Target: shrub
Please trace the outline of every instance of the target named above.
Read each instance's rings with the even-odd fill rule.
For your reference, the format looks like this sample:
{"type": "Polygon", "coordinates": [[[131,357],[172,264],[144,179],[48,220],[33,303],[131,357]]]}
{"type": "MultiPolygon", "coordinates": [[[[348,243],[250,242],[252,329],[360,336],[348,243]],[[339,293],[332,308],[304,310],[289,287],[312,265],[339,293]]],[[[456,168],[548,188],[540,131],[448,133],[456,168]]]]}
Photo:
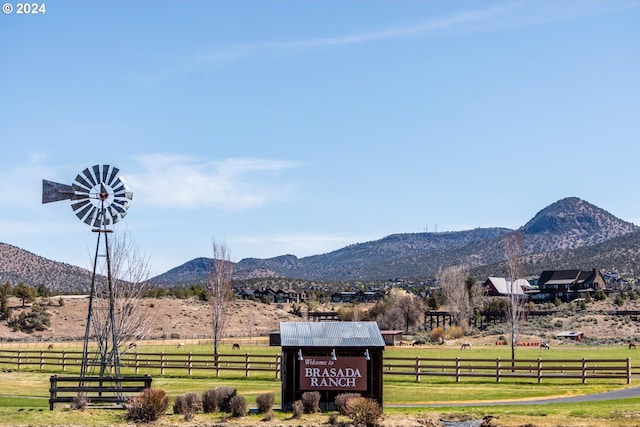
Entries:
{"type": "Polygon", "coordinates": [[[205,391],[203,394],[202,399],[203,409],[205,413],[212,413],[220,411],[225,412],[231,412],[230,401],[237,393],[235,387],[225,386],[221,386],[214,389],[205,391]]]}
{"type": "Polygon", "coordinates": [[[169,406],[169,400],[166,392],[161,389],[147,389],[142,392],[142,394],[129,400],[129,404],[127,410],[126,419],[130,421],[139,422],[150,422],[155,421],[165,414],[169,406]]]}
{"type": "Polygon", "coordinates": [[[361,397],[348,399],[347,410],[347,416],[352,419],[356,426],[375,427],[379,425],[379,422],[382,415],[382,409],[378,402],[372,399],[361,397]]]}
{"type": "Polygon", "coordinates": [[[45,331],[50,325],[50,316],[41,305],[33,305],[30,312],[22,312],[18,317],[14,318],[9,321],[9,326],[13,328],[14,331],[21,331],[29,333],[33,332],[34,330],[39,331],[45,331]]]}
{"type": "Polygon", "coordinates": [[[245,417],[247,414],[247,406],[246,401],[244,397],[238,395],[234,395],[229,402],[230,411],[235,419],[236,418],[245,417]]]}
{"type": "Polygon", "coordinates": [[[335,401],[335,405],[338,412],[343,415],[347,415],[346,411],[347,409],[347,404],[350,399],[357,397],[361,397],[360,393],[341,393],[336,396],[335,401]]]}
{"type": "Polygon", "coordinates": [[[194,414],[202,411],[203,407],[203,399],[199,394],[191,392],[182,395],[176,396],[173,407],[174,414],[185,414],[189,413],[194,414]]]}
{"type": "Polygon", "coordinates": [[[231,412],[230,402],[233,397],[236,396],[237,391],[234,387],[226,386],[221,386],[216,388],[217,398],[217,405],[220,411],[225,412],[231,412]]]}
{"type": "Polygon", "coordinates": [[[301,397],[304,409],[304,412],[310,414],[319,412],[320,393],[316,391],[311,392],[304,392],[301,397]]]}
{"type": "Polygon", "coordinates": [[[88,398],[85,393],[79,392],[78,392],[76,396],[74,396],[73,400],[72,400],[70,405],[71,409],[81,410],[85,410],[90,402],[88,398]]]}
{"type": "Polygon", "coordinates": [[[450,326],[448,330],[448,334],[452,339],[460,338],[464,336],[464,330],[462,327],[453,325],[455,326],[450,326]]]}
{"type": "Polygon", "coordinates": [[[257,409],[259,413],[268,413],[272,410],[274,403],[275,399],[273,393],[263,393],[265,394],[260,394],[256,396],[257,409]]]}
{"type": "Polygon", "coordinates": [[[430,332],[429,337],[430,341],[435,342],[441,342],[444,338],[444,329],[441,327],[436,327],[430,332]]]}
{"type": "Polygon", "coordinates": [[[302,401],[301,400],[297,400],[292,404],[293,418],[296,419],[300,419],[302,416],[304,412],[304,405],[302,401]]]}
{"type": "Polygon", "coordinates": [[[214,413],[219,411],[217,400],[217,393],[215,389],[211,389],[203,392],[202,396],[203,408],[204,413],[214,413]]]}

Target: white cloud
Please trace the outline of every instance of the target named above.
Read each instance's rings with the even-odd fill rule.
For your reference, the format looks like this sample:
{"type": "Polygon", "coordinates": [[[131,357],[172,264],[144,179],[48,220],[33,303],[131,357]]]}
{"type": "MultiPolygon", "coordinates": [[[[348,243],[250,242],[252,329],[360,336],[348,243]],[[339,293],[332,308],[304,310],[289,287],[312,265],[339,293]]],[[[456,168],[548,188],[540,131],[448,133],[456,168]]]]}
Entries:
{"type": "Polygon", "coordinates": [[[134,200],[142,204],[157,207],[176,207],[186,209],[213,207],[235,210],[249,209],[292,197],[296,187],[291,181],[280,179],[280,172],[301,166],[297,162],[248,158],[232,158],[219,161],[203,161],[192,157],[156,154],[138,158],[141,172],[124,175],[134,193],[134,200]]]}
{"type": "Polygon", "coordinates": [[[481,9],[461,11],[451,15],[429,20],[415,25],[330,37],[320,37],[298,40],[249,43],[229,46],[183,59],[182,65],[209,64],[223,64],[240,60],[257,55],[304,52],[312,49],[356,45],[380,41],[439,36],[451,34],[462,34],[495,31],[539,25],[555,21],[572,19],[578,17],[594,15],[636,7],[633,2],[594,2],[590,3],[578,2],[551,2],[543,3],[539,2],[518,1],[505,3],[481,9]]]}

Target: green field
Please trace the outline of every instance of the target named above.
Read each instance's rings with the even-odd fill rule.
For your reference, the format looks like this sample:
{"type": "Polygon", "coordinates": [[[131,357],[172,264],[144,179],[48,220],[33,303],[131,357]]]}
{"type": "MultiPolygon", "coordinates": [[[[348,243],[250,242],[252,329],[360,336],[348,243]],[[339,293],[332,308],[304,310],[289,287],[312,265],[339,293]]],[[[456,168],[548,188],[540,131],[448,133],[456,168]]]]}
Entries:
{"type": "MultiPolygon", "coordinates": [[[[434,413],[444,417],[481,417],[487,414],[500,415],[501,425],[526,425],[523,419],[534,425],[638,425],[633,423],[626,424],[640,415],[640,398],[582,404],[560,404],[501,406],[499,402],[594,393],[628,387],[625,382],[618,379],[590,381],[583,385],[580,380],[564,379],[549,380],[539,384],[533,379],[505,379],[498,383],[488,378],[464,378],[460,383],[449,377],[426,377],[417,383],[413,377],[386,375],[384,385],[385,414],[388,418],[407,416],[414,418],[432,417],[434,413]],[[463,407],[437,407],[428,405],[452,405],[460,403],[468,404],[463,407]],[[473,406],[479,402],[496,402],[496,406],[473,406]],[[418,408],[400,407],[407,404],[425,405],[418,408]],[[562,419],[575,421],[561,423],[562,419]]],[[[0,425],[115,425],[124,423],[122,411],[89,410],[82,413],[59,408],[52,412],[48,408],[49,375],[62,372],[55,370],[40,371],[36,365],[18,372],[6,365],[0,365],[0,425]]],[[[224,372],[219,379],[209,371],[197,371],[190,378],[184,371],[168,372],[160,377],[159,370],[141,371],[153,375],[153,388],[163,388],[172,397],[188,392],[199,392],[222,385],[233,386],[251,405],[258,394],[270,392],[275,394],[277,405],[280,401],[280,382],[273,373],[253,373],[246,379],[243,372],[224,372]]],[[[608,346],[594,347],[568,344],[545,352],[533,347],[518,348],[517,359],[535,359],[539,357],[546,361],[565,359],[622,359],[635,355],[633,351],[621,346],[608,346]]],[[[458,347],[429,346],[405,348],[387,348],[384,357],[463,358],[507,359],[511,356],[508,348],[492,346],[480,347],[462,351],[458,347]]],[[[257,346],[244,350],[253,355],[261,354],[272,355],[280,353],[278,348],[257,346]]],[[[175,346],[150,346],[138,348],[138,352],[154,352],[177,353],[175,346]]],[[[179,351],[206,354],[213,352],[210,346],[193,345],[179,351]]],[[[176,416],[168,416],[168,423],[190,425],[176,416]]],[[[278,414],[278,423],[285,423],[287,414],[278,414]]],[[[633,373],[640,373],[632,359],[633,373]]],[[[320,422],[315,418],[306,421],[314,424],[320,422]]],[[[231,352],[231,348],[223,348],[222,352],[231,352]]],[[[253,422],[232,420],[233,423],[253,422]]],[[[66,375],[75,373],[67,369],[66,375]]],[[[200,422],[206,415],[199,415],[200,422]]],[[[306,425],[300,422],[295,425],[306,425]]]]}

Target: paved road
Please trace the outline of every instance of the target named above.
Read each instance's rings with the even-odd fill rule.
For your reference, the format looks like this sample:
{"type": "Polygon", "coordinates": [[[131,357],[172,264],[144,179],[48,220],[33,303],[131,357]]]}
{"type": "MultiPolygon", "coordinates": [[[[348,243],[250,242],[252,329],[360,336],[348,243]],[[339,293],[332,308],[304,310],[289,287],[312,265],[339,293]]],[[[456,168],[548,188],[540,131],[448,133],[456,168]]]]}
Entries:
{"type": "Polygon", "coordinates": [[[515,405],[537,405],[553,403],[572,403],[605,400],[611,400],[627,398],[640,397],[640,387],[632,387],[606,392],[567,397],[550,398],[531,400],[488,402],[455,403],[435,404],[408,404],[386,405],[384,406],[395,407],[440,407],[463,406],[492,406],[515,405]]]}

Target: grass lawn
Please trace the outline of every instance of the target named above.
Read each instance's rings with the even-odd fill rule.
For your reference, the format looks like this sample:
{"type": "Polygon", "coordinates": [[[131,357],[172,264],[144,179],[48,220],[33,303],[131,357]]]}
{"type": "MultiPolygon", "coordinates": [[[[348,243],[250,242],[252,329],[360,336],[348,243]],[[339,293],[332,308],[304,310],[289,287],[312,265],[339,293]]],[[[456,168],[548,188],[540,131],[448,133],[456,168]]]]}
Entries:
{"type": "MultiPolygon", "coordinates": [[[[499,417],[499,426],[557,426],[561,425],[590,426],[636,426],[640,417],[640,398],[575,404],[517,405],[499,405],[500,401],[521,400],[592,393],[628,387],[622,380],[600,380],[582,384],[580,380],[549,380],[537,385],[536,380],[505,379],[499,383],[487,378],[464,378],[460,383],[449,377],[425,377],[418,384],[412,377],[386,375],[384,383],[385,425],[409,425],[407,419],[422,420],[445,418],[481,418],[489,414],[499,417]],[[427,405],[465,403],[469,406],[431,407],[427,405]],[[399,404],[421,404],[426,406],[417,408],[393,407],[399,404]],[[474,406],[475,402],[499,402],[493,406],[474,406]]],[[[94,426],[126,424],[123,411],[89,410],[82,412],[60,408],[53,411],[48,410],[49,378],[53,371],[41,372],[35,367],[19,372],[13,371],[2,365],[5,370],[0,373],[0,425],[87,425],[94,426]]],[[[205,371],[198,371],[191,377],[177,371],[170,371],[164,376],[152,371],[153,387],[165,389],[171,398],[187,392],[198,392],[224,385],[234,386],[250,405],[255,402],[255,396],[262,393],[274,393],[277,405],[280,401],[280,382],[272,373],[258,374],[246,378],[239,372],[225,373],[220,379],[205,371]]],[[[622,359],[634,355],[633,351],[621,346],[605,346],[597,347],[570,345],[543,351],[532,347],[518,349],[516,358],[551,360],[588,358],[622,359]]],[[[406,348],[390,348],[385,351],[385,357],[497,358],[510,359],[510,349],[493,346],[479,347],[463,351],[445,346],[429,346],[406,348]]],[[[290,420],[290,414],[276,413],[274,422],[261,421],[261,416],[253,415],[241,420],[230,420],[231,425],[285,425],[306,426],[327,424],[328,414],[305,416],[304,420],[290,420]]],[[[190,424],[180,416],[168,415],[158,425],[202,425],[220,422],[220,415],[199,414],[190,424]]],[[[179,351],[173,346],[165,348],[157,346],[139,348],[138,352],[195,353],[212,353],[211,346],[190,345],[179,351]]],[[[276,355],[280,348],[266,347],[255,347],[245,351],[254,354],[276,355]]],[[[223,353],[232,352],[231,348],[222,348],[223,353]]]]}

